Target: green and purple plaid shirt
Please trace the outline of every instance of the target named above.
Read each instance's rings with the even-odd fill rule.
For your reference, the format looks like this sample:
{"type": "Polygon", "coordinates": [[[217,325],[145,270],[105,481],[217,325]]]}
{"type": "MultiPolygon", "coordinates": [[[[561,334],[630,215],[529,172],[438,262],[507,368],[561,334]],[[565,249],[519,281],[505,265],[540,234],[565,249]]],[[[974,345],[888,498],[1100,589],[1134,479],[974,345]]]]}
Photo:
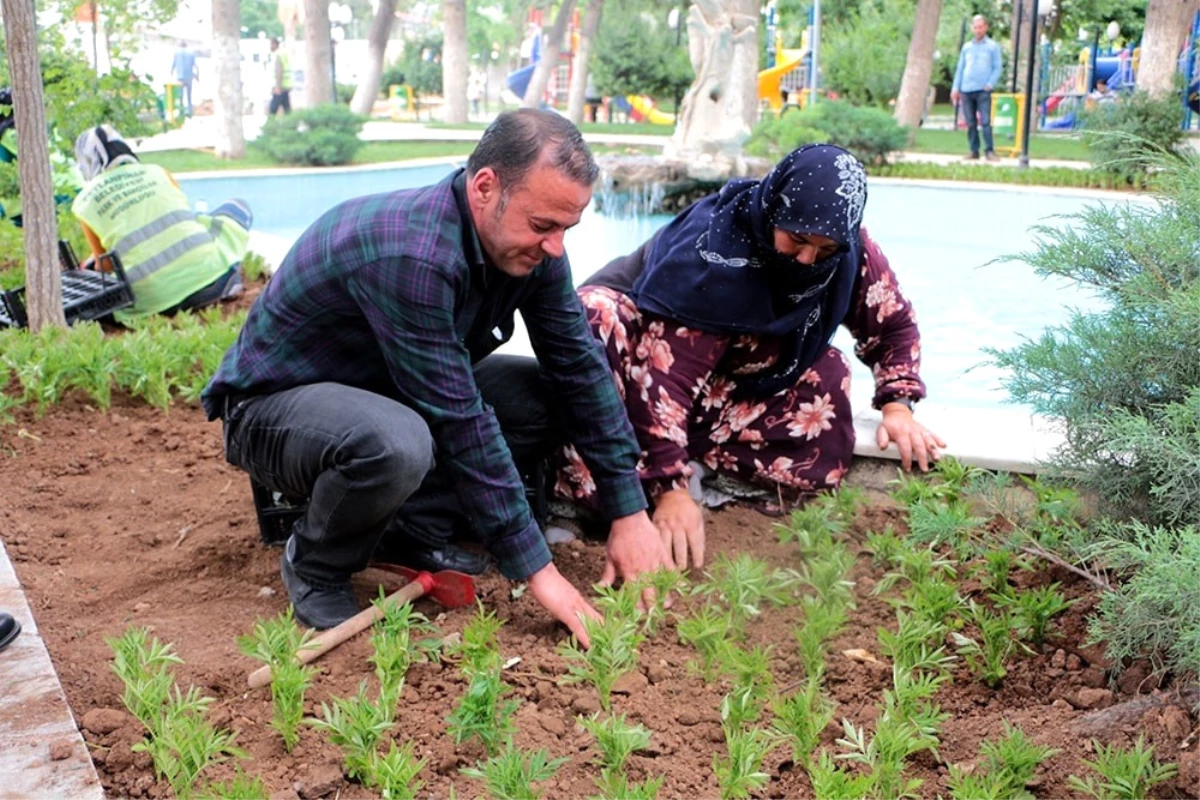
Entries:
{"type": "Polygon", "coordinates": [[[640,451],[603,355],[593,337],[572,284],[568,259],[545,259],[528,278],[509,277],[487,263],[466,206],[463,174],[460,170],[435,186],[353,199],[333,208],[302,233],[253,307],[241,332],[204,392],[202,402],[211,420],[222,414],[224,396],[270,393],[317,382],[333,382],[369,390],[401,401],[424,417],[435,439],[439,464],[452,471],[462,510],[510,579],[524,579],[552,561],[549,550],[528,506],[521,480],[491,409],[482,404],[471,366],[511,336],[514,312],[520,310],[536,355],[562,407],[569,437],[589,465],[609,519],[636,513],[647,505],[635,468],[640,451]]]}

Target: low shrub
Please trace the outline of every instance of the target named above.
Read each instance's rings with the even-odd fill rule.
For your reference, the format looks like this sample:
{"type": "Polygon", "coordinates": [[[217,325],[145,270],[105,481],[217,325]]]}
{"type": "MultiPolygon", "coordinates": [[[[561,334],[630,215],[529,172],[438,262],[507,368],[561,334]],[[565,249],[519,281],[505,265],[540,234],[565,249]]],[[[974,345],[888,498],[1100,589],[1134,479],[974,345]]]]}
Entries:
{"type": "Polygon", "coordinates": [[[327,104],[297,111],[288,115],[271,117],[267,121],[258,140],[259,146],[274,160],[287,164],[313,166],[330,166],[350,163],[363,144],[359,137],[365,118],[352,112],[343,105],[327,104]]]}
{"type": "Polygon", "coordinates": [[[1181,108],[1176,96],[1172,95],[1157,99],[1151,98],[1146,92],[1136,92],[1122,98],[1119,102],[1102,104],[1084,116],[1084,140],[1088,148],[1090,159],[1096,168],[1127,183],[1137,185],[1154,167],[1153,161],[1148,161],[1141,152],[1147,149],[1163,153],[1172,153],[1184,142],[1185,134],[1181,127],[1181,108]]]}
{"type": "Polygon", "coordinates": [[[907,133],[889,113],[880,109],[857,107],[845,102],[826,100],[803,110],[788,109],[779,118],[767,118],[756,127],[747,145],[747,150],[750,154],[779,158],[801,145],[815,142],[830,143],[847,149],[866,164],[884,164],[891,153],[903,149],[907,142],[907,133]]]}

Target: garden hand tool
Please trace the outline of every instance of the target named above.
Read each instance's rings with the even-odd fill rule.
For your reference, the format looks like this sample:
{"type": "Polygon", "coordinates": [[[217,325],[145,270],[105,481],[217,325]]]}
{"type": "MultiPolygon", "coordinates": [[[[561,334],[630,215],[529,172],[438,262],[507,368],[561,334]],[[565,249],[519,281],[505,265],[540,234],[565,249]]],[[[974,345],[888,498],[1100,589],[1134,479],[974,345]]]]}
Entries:
{"type": "MultiPolygon", "coordinates": [[[[471,576],[448,570],[430,573],[392,564],[374,563],[370,567],[402,575],[409,581],[405,586],[385,598],[384,602],[390,605],[411,602],[426,595],[447,608],[456,608],[469,605],[475,601],[475,587],[471,576]]],[[[300,663],[307,664],[374,624],[383,615],[380,606],[374,604],[333,628],[324,631],[305,644],[296,654],[300,663]]],[[[248,682],[251,689],[268,685],[272,678],[269,666],[264,666],[251,673],[248,682]]]]}

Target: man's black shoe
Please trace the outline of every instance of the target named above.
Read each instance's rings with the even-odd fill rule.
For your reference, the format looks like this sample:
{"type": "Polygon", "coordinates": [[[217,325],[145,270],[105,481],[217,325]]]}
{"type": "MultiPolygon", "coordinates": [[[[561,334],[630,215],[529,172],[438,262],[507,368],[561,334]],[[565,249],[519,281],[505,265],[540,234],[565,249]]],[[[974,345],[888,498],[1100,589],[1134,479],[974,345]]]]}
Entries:
{"type": "Polygon", "coordinates": [[[332,628],[357,614],[360,610],[349,583],[342,585],[319,584],[311,583],[296,574],[291,563],[296,543],[292,536],[288,541],[281,559],[281,573],[283,582],[293,606],[296,619],[309,627],[320,630],[332,628]]]}
{"type": "Polygon", "coordinates": [[[450,570],[472,575],[482,575],[488,569],[490,562],[487,554],[466,550],[449,543],[436,547],[425,544],[406,536],[400,541],[389,542],[386,547],[381,547],[374,555],[375,560],[393,563],[430,572],[450,570]]]}
{"type": "Polygon", "coordinates": [[[0,650],[2,650],[10,644],[17,636],[21,630],[21,626],[19,622],[9,614],[4,612],[0,612],[0,650]]]}

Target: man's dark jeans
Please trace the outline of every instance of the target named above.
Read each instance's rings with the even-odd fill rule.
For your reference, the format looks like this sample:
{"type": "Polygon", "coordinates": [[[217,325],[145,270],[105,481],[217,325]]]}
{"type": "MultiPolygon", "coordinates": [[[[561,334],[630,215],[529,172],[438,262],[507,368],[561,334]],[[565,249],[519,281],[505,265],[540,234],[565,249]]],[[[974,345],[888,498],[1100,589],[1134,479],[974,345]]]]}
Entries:
{"type": "MultiPolygon", "coordinates": [[[[321,383],[230,403],[225,418],[225,445],[227,461],[249,473],[254,480],[291,498],[310,498],[307,510],[295,529],[296,549],[293,564],[298,574],[312,582],[338,584],[365,567],[382,539],[407,535],[433,547],[443,546],[454,534],[471,534],[446,467],[435,463],[435,445],[426,423],[416,412],[397,401],[366,391],[334,383],[321,383]]],[[[493,408],[518,469],[525,473],[562,444],[563,430],[551,408],[548,389],[535,359],[493,354],[475,366],[476,382],[484,402],[493,408]]]]}
{"type": "Polygon", "coordinates": [[[990,153],[994,152],[994,145],[991,121],[991,91],[980,90],[972,92],[962,92],[961,97],[963,115],[966,121],[969,147],[972,155],[978,156],[980,151],[979,135],[976,118],[977,112],[979,117],[978,126],[982,127],[985,152],[990,153]]]}

